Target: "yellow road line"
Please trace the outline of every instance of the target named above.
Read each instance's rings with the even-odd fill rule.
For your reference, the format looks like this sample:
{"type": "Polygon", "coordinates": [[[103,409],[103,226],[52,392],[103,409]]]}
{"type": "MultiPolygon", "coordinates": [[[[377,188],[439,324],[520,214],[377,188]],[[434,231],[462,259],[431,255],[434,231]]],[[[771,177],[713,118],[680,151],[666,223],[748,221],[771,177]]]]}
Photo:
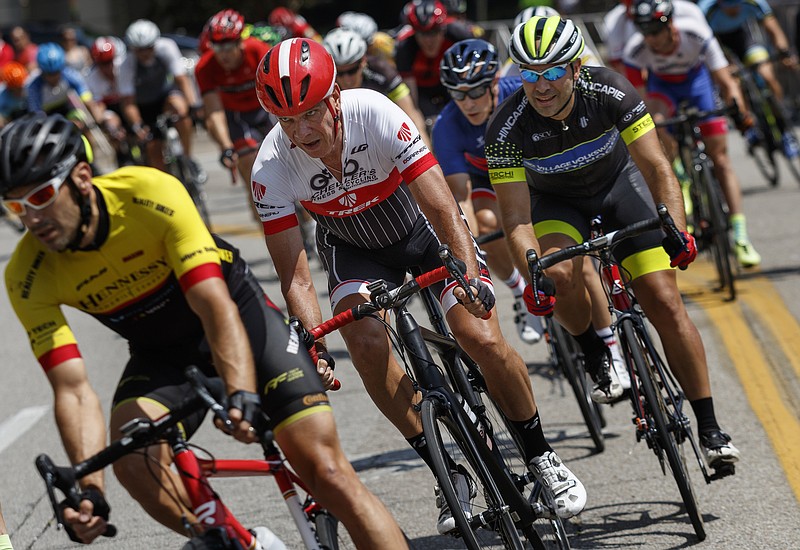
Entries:
{"type": "Polygon", "coordinates": [[[222,224],[212,223],[211,231],[223,235],[251,236],[258,237],[262,237],[264,232],[256,228],[254,224],[242,225],[244,224],[222,224]]]}
{"type": "MultiPolygon", "coordinates": [[[[797,459],[800,454],[800,422],[786,406],[764,354],[760,351],[760,344],[747,324],[740,304],[736,302],[723,302],[719,297],[715,303],[704,300],[697,301],[716,327],[744,389],[752,408],[768,436],[797,499],[800,500],[800,463],[797,459]]],[[[756,300],[772,286],[766,279],[755,278],[751,280],[739,279],[737,285],[739,297],[756,311],[760,320],[773,315],[773,319],[765,323],[781,344],[787,356],[793,358],[795,341],[791,347],[784,347],[784,342],[788,342],[792,334],[800,334],[800,326],[786,309],[773,288],[768,299],[756,300]]],[[[708,287],[708,283],[715,275],[714,267],[698,261],[690,270],[694,273],[683,274],[680,281],[688,282],[696,292],[698,286],[708,287]]]]}

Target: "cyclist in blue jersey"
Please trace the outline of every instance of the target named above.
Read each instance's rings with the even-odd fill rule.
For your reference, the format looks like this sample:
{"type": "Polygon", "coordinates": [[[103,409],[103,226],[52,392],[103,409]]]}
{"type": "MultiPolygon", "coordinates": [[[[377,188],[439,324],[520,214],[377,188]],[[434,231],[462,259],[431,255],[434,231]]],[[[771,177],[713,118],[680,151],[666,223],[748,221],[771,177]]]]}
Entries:
{"type": "MultiPolygon", "coordinates": [[[[761,39],[754,34],[748,22],[756,21],[764,30],[784,67],[796,70],[798,66],[797,56],[791,52],[789,42],[770,6],[765,0],[699,0],[698,5],[703,11],[710,26],[720,43],[732,52],[748,67],[755,66],[757,71],[761,75],[780,105],[784,98],[784,91],[769,60],[770,56],[768,49],[761,39]]],[[[800,154],[800,150],[792,133],[785,133],[783,147],[787,158],[793,158],[800,154]]]]}
{"type": "Polygon", "coordinates": [[[37,63],[42,72],[29,83],[28,99],[28,111],[33,112],[44,112],[48,114],[61,114],[76,123],[80,127],[85,127],[88,122],[83,114],[74,103],[73,94],[83,102],[90,111],[94,108],[92,95],[85,80],[81,74],[73,69],[66,66],[65,52],[61,46],[55,43],[45,43],[39,47],[37,55],[37,63]]]}

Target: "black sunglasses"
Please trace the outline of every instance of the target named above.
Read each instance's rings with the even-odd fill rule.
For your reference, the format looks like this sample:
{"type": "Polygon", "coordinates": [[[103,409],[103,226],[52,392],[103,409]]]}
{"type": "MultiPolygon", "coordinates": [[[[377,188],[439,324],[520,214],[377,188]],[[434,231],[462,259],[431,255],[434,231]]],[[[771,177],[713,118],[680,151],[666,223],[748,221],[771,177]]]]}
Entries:
{"type": "Polygon", "coordinates": [[[343,70],[337,68],[337,75],[340,76],[351,76],[356,74],[361,68],[360,62],[359,64],[357,64],[353,67],[351,69],[343,70]]]}
{"type": "Polygon", "coordinates": [[[486,94],[490,86],[489,84],[485,84],[466,91],[453,89],[448,88],[448,92],[451,98],[457,101],[461,101],[468,97],[474,100],[481,98],[486,94]]]}

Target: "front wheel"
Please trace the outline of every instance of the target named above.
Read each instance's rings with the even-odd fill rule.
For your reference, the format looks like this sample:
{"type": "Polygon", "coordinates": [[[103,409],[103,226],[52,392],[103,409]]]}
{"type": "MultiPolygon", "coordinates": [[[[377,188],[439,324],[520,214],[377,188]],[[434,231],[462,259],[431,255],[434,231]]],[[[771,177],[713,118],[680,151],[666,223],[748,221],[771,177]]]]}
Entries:
{"type": "Polygon", "coordinates": [[[315,516],[314,521],[317,536],[322,550],[339,550],[338,535],[338,521],[334,516],[327,512],[320,512],[315,516]]]}
{"type": "Polygon", "coordinates": [[[643,343],[631,320],[623,320],[621,327],[625,351],[633,365],[645,400],[644,407],[647,416],[648,430],[646,439],[661,463],[662,471],[665,465],[664,456],[675,481],[697,537],[701,541],[706,538],[703,519],[699,509],[690,478],[683,448],[684,439],[683,418],[676,418],[672,409],[667,407],[663,392],[665,383],[659,377],[656,359],[652,357],[643,343]]]}

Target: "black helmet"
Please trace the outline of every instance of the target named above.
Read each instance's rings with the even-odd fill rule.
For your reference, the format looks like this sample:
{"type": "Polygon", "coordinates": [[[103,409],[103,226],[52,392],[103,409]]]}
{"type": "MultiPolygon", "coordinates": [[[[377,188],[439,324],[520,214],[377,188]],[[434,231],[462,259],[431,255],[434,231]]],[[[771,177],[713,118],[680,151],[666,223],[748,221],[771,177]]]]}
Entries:
{"type": "Polygon", "coordinates": [[[638,29],[646,34],[652,33],[661,30],[668,23],[672,16],[673,8],[671,0],[634,0],[629,7],[629,15],[638,29]]]}
{"type": "Polygon", "coordinates": [[[41,183],[58,176],[66,178],[70,171],[78,162],[87,160],[87,153],[81,133],[74,124],[59,114],[48,116],[42,113],[32,113],[14,121],[0,131],[0,195],[4,195],[11,189],[36,183],[41,183]]]}

